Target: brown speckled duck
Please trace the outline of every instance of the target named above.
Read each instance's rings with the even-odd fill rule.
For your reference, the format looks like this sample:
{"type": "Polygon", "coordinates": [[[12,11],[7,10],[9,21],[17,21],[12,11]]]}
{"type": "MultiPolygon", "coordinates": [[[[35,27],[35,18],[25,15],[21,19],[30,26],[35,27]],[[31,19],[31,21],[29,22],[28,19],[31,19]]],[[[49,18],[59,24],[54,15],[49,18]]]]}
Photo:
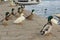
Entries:
{"type": "Polygon", "coordinates": [[[35,10],[33,9],[30,15],[26,17],[26,19],[31,20],[33,19],[34,14],[33,14],[35,10]]]}

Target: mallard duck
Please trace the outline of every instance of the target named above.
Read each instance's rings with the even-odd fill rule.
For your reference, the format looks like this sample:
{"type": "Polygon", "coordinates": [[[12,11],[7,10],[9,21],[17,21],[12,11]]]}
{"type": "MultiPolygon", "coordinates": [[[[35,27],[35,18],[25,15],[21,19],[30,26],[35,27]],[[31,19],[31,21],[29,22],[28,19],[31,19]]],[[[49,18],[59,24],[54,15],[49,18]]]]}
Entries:
{"type": "Polygon", "coordinates": [[[17,7],[18,3],[16,2],[15,1],[15,0],[13,0],[13,1],[17,7]]]}
{"type": "Polygon", "coordinates": [[[14,12],[14,8],[13,7],[10,14],[9,12],[9,19],[13,19],[13,15],[15,18],[16,16],[14,12]]]}
{"type": "Polygon", "coordinates": [[[52,22],[51,21],[53,18],[53,16],[49,16],[48,18],[48,22],[52,22]]]}
{"type": "Polygon", "coordinates": [[[23,19],[24,21],[25,19],[23,12],[19,15],[21,16],[17,18],[13,23],[18,24],[22,23],[23,19]]]}
{"type": "Polygon", "coordinates": [[[25,5],[21,5],[21,10],[24,11],[25,5]]]}
{"type": "Polygon", "coordinates": [[[31,20],[33,19],[34,14],[33,14],[35,10],[33,9],[30,15],[26,17],[26,19],[31,20]]]}
{"type": "Polygon", "coordinates": [[[16,9],[12,8],[11,13],[11,15],[15,16],[14,10],[16,9]]]}
{"type": "Polygon", "coordinates": [[[20,7],[19,7],[17,12],[20,16],[21,12],[22,12],[20,7]]]}
{"type": "Polygon", "coordinates": [[[24,12],[20,10],[22,9],[19,7],[17,12],[15,13],[16,17],[19,17],[21,13],[22,12],[24,12]]]}
{"type": "Polygon", "coordinates": [[[54,16],[49,16],[48,19],[49,20],[47,24],[44,25],[41,31],[40,30],[41,35],[44,35],[49,34],[52,28],[52,24],[51,20],[53,17],[54,16]]]}
{"type": "Polygon", "coordinates": [[[18,11],[18,13],[21,14],[21,8],[19,6],[18,11]]]}
{"type": "Polygon", "coordinates": [[[5,16],[5,20],[8,21],[10,16],[9,12],[6,12],[5,16]]]}
{"type": "Polygon", "coordinates": [[[1,22],[4,20],[8,21],[9,20],[9,16],[10,16],[9,12],[6,12],[5,17],[5,18],[0,21],[1,22]]]}
{"type": "Polygon", "coordinates": [[[10,0],[10,5],[11,7],[15,6],[15,4],[13,0],[10,0]]]}
{"type": "Polygon", "coordinates": [[[6,12],[5,17],[5,18],[0,21],[2,24],[2,25],[7,26],[8,25],[7,21],[8,22],[10,14],[9,16],[9,12],[6,12]]]}

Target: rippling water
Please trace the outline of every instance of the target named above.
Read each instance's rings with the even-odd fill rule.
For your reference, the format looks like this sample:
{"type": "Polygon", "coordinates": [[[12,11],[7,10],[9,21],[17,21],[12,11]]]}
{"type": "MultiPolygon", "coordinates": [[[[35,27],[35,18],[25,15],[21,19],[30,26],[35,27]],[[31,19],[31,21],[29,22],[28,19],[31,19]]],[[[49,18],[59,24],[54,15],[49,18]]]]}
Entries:
{"type": "Polygon", "coordinates": [[[36,14],[42,16],[48,17],[50,15],[57,14],[55,13],[60,13],[60,1],[41,1],[41,3],[37,5],[32,5],[26,6],[26,9],[32,11],[30,10],[35,9],[36,14]],[[45,13],[45,8],[46,9],[47,9],[45,14],[44,11],[45,13]]]}

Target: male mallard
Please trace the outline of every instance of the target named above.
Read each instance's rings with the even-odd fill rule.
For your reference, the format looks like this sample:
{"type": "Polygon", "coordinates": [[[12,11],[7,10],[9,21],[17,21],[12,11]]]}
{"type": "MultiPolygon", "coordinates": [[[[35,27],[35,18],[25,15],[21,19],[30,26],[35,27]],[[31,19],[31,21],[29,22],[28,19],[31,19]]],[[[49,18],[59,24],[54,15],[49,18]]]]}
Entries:
{"type": "Polygon", "coordinates": [[[15,24],[19,24],[22,23],[23,19],[24,21],[25,19],[23,12],[19,15],[21,16],[17,18],[14,22],[15,24]]]}
{"type": "Polygon", "coordinates": [[[2,25],[7,26],[8,25],[7,21],[8,22],[10,14],[9,16],[9,12],[6,12],[5,17],[5,18],[0,21],[2,24],[2,25]]]}
{"type": "Polygon", "coordinates": [[[48,22],[50,22],[53,18],[53,16],[49,16],[48,18],[48,22]]]}
{"type": "Polygon", "coordinates": [[[14,11],[16,9],[12,8],[11,13],[14,17],[15,16],[14,11]]]}
{"type": "Polygon", "coordinates": [[[26,17],[27,18],[25,19],[32,20],[34,15],[33,14],[35,10],[33,9],[30,15],[26,17]]]}
{"type": "Polygon", "coordinates": [[[15,1],[15,0],[13,0],[13,1],[17,7],[18,3],[16,2],[15,1]]]}
{"type": "Polygon", "coordinates": [[[22,12],[24,12],[20,10],[22,9],[19,7],[17,13],[15,13],[16,17],[19,17],[21,13],[22,12]]]}
{"type": "Polygon", "coordinates": [[[10,14],[9,12],[9,17],[11,20],[13,16],[16,17],[15,13],[14,12],[15,9],[13,7],[10,14]]]}
{"type": "Polygon", "coordinates": [[[21,5],[21,10],[24,11],[25,5],[21,5]]]}
{"type": "Polygon", "coordinates": [[[19,16],[21,13],[22,12],[20,7],[19,6],[17,13],[18,11],[19,16]]]}
{"type": "Polygon", "coordinates": [[[19,6],[18,11],[19,15],[21,12],[21,8],[19,6]]]}
{"type": "Polygon", "coordinates": [[[53,17],[54,16],[49,16],[48,19],[48,23],[44,25],[42,30],[40,31],[41,35],[44,35],[49,34],[52,28],[52,24],[51,20],[53,17]]]}

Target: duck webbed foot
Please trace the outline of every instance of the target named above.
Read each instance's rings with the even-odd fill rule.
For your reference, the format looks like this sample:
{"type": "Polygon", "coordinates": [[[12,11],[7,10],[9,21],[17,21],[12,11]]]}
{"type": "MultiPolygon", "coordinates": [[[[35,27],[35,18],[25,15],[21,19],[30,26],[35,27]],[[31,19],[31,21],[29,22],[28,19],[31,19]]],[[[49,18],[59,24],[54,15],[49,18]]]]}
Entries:
{"type": "Polygon", "coordinates": [[[40,31],[41,35],[44,35],[45,33],[45,31],[40,31]]]}
{"type": "Polygon", "coordinates": [[[2,24],[5,28],[8,24],[7,22],[3,22],[2,24]]]}
{"type": "Polygon", "coordinates": [[[23,23],[15,23],[13,24],[19,25],[23,25],[23,23]]]}

